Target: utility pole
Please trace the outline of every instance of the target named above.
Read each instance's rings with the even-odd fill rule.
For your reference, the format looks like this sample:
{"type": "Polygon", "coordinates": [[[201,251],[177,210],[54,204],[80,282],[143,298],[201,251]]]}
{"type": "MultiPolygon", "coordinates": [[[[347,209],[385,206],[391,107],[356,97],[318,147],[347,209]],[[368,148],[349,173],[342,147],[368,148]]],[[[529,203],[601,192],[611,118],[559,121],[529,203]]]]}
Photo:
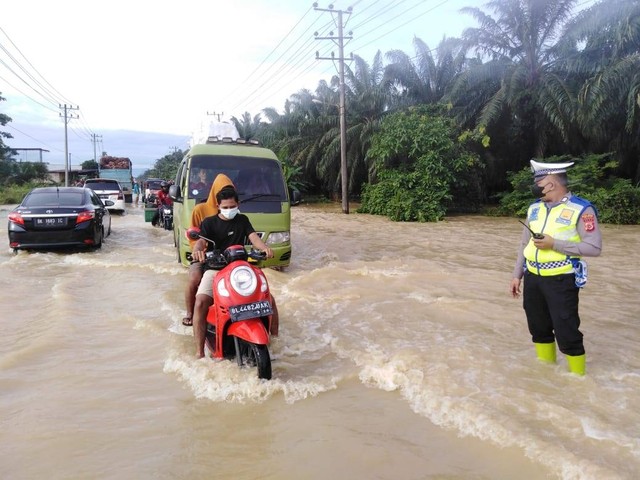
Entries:
{"type": "Polygon", "coordinates": [[[97,162],[96,148],[98,141],[97,139],[100,138],[101,140],[102,136],[102,135],[91,134],[91,140],[93,144],[94,156],[94,162],[98,163],[97,162]]]}
{"type": "MultiPolygon", "coordinates": [[[[343,213],[349,214],[348,185],[348,170],[346,154],[346,124],[345,101],[344,62],[345,62],[344,51],[344,40],[352,40],[351,32],[349,32],[349,36],[345,37],[343,33],[343,14],[351,15],[352,7],[348,7],[347,11],[338,10],[334,10],[331,4],[328,9],[318,8],[317,2],[313,4],[315,11],[330,12],[336,23],[338,28],[338,37],[333,36],[333,32],[327,37],[319,37],[316,31],[316,40],[331,40],[338,45],[339,79],[339,97],[340,139],[341,165],[342,208],[343,213]],[[337,13],[337,20],[333,15],[337,13]]],[[[318,52],[316,52],[316,59],[321,60],[336,60],[335,56],[332,51],[331,57],[320,57],[318,52]]]]}
{"type": "Polygon", "coordinates": [[[77,114],[70,113],[68,111],[79,110],[78,106],[74,107],[70,105],[60,105],[59,103],[59,108],[64,110],[64,116],[61,112],[59,115],[64,118],[65,126],[65,186],[69,187],[69,172],[70,164],[69,160],[68,143],[68,131],[67,127],[70,120],[80,118],[77,114]]]}
{"type": "Polygon", "coordinates": [[[207,115],[210,116],[217,116],[217,117],[218,122],[222,121],[220,119],[223,114],[224,116],[224,112],[218,113],[214,112],[210,113],[207,110],[207,115]]]}

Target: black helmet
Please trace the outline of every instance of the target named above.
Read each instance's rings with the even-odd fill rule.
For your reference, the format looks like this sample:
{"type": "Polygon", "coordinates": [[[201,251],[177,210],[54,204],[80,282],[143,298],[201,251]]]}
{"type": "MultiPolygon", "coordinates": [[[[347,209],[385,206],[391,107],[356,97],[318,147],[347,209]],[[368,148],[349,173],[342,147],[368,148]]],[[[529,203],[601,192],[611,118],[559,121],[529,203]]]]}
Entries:
{"type": "Polygon", "coordinates": [[[167,188],[169,187],[169,183],[165,181],[162,181],[160,185],[162,189],[163,188],[167,188]]]}

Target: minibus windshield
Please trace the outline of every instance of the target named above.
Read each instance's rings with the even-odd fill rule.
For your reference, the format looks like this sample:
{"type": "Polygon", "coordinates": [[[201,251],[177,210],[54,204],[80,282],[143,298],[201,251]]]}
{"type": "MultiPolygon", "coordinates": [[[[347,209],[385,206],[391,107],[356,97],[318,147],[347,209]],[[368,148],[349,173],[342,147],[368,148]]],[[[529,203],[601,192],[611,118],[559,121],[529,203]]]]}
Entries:
{"type": "Polygon", "coordinates": [[[214,155],[195,155],[191,161],[187,198],[196,199],[196,203],[205,200],[217,175],[221,173],[227,175],[235,185],[241,203],[250,202],[284,202],[288,200],[280,165],[277,161],[268,158],[214,155]]]}

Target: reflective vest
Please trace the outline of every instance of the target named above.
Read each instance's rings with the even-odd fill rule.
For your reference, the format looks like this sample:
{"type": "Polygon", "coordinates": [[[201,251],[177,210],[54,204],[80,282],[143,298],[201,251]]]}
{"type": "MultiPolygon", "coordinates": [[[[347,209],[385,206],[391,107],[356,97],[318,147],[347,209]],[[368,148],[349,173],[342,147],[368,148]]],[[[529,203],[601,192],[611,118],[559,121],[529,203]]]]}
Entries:
{"type": "MultiPolygon", "coordinates": [[[[591,205],[588,201],[576,196],[572,196],[550,209],[540,200],[529,206],[527,217],[529,226],[534,232],[548,234],[555,239],[566,240],[577,243],[581,241],[576,227],[578,220],[585,209],[591,205]]],[[[578,259],[580,256],[570,256],[551,249],[543,250],[536,248],[531,237],[525,248],[524,253],[526,268],[535,275],[549,276],[572,273],[574,272],[572,259],[578,259]]]]}

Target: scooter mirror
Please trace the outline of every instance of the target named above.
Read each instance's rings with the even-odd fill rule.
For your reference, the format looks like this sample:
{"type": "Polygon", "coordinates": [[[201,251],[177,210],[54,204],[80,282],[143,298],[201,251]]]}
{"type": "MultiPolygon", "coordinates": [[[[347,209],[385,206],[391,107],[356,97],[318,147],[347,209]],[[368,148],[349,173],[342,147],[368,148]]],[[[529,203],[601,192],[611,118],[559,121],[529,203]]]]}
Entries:
{"type": "Polygon", "coordinates": [[[200,237],[200,229],[195,227],[193,227],[186,230],[185,234],[188,240],[198,240],[200,237]]]}

